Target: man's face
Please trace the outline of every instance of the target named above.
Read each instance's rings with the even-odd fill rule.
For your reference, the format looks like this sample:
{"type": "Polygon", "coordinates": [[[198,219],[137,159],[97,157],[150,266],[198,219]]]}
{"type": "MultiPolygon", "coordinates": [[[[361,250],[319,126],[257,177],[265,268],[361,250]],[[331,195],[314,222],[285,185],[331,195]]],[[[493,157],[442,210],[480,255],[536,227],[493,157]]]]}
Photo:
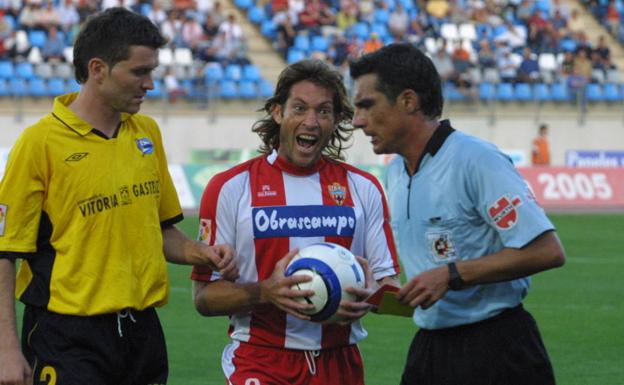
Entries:
{"type": "Polygon", "coordinates": [[[373,147],[373,151],[378,154],[389,153],[397,153],[400,145],[404,137],[405,131],[403,122],[405,111],[400,107],[399,103],[391,103],[389,99],[382,93],[376,89],[377,78],[377,74],[366,74],[355,80],[355,97],[354,99],[355,111],[353,119],[353,126],[363,130],[364,134],[371,138],[371,143],[373,147]]]}
{"type": "Polygon", "coordinates": [[[119,112],[135,113],[139,111],[141,105],[145,99],[147,91],[153,89],[154,85],[152,77],[152,71],[158,66],[158,51],[149,47],[141,46],[134,46],[130,48],[130,55],[128,59],[118,62],[111,68],[106,66],[99,75],[98,79],[100,83],[102,95],[108,104],[114,111],[119,112]]]}
{"type": "Polygon", "coordinates": [[[290,94],[284,106],[277,105],[272,112],[273,119],[280,125],[280,142],[278,150],[279,155],[295,165],[301,167],[308,167],[313,165],[320,159],[322,151],[327,145],[336,127],[335,116],[333,105],[333,94],[327,89],[309,81],[305,80],[296,83],[291,87],[290,94]]]}

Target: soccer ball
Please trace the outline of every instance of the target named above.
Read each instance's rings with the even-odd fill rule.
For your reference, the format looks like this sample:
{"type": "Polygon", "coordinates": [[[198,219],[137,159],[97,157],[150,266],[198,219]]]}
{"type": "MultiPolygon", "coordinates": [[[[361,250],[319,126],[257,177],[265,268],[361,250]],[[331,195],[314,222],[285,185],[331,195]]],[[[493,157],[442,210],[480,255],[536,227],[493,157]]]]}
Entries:
{"type": "Polygon", "coordinates": [[[287,267],[284,275],[306,275],[311,276],[312,280],[294,285],[292,289],[305,290],[312,290],[316,293],[311,296],[297,297],[296,300],[305,303],[314,304],[314,309],[304,313],[311,315],[311,321],[329,323],[339,321],[339,317],[335,315],[341,300],[355,300],[355,296],[345,291],[347,287],[365,288],[365,275],[362,268],[352,253],[347,249],[339,245],[328,242],[323,242],[310,245],[300,250],[287,267]]]}

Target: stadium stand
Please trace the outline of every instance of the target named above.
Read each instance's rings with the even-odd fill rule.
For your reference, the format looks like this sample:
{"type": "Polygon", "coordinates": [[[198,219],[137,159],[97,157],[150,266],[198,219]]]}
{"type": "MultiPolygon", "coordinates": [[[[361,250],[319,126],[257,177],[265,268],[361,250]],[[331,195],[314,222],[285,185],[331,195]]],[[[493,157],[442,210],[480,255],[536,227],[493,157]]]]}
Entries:
{"type": "MultiPolygon", "coordinates": [[[[623,84],[624,51],[620,42],[624,41],[624,0],[539,0],[484,2],[462,0],[429,2],[412,0],[342,1],[300,0],[229,0],[201,2],[171,2],[166,8],[157,0],[132,1],[132,9],[149,17],[170,40],[159,56],[161,67],[154,74],[156,88],[147,95],[154,100],[168,100],[162,80],[168,68],[173,68],[175,75],[186,92],[181,97],[190,100],[253,100],[271,95],[273,84],[284,65],[309,57],[327,59],[344,73],[348,86],[347,62],[366,50],[397,41],[411,42],[427,52],[445,75],[444,93],[448,103],[519,103],[523,104],[566,103],[612,104],[624,102],[623,84]],[[380,43],[367,43],[376,38],[380,43]]],[[[23,6],[0,9],[0,97],[21,96],[45,97],[80,88],[73,79],[71,44],[81,21],[100,8],[74,4],[73,0],[56,1],[32,8],[23,6]],[[52,27],[66,44],[60,56],[51,61],[41,53],[51,38],[52,27]]]]}

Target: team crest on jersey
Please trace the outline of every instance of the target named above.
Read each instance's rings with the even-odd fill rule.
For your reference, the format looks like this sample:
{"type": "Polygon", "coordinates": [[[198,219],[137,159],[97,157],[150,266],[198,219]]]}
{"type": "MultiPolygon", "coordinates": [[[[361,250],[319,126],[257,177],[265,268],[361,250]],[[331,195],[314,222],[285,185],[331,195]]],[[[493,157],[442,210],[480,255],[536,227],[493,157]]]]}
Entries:
{"type": "Polygon", "coordinates": [[[522,200],[517,196],[510,199],[506,193],[498,199],[495,203],[488,207],[488,212],[492,220],[498,228],[506,230],[512,228],[517,223],[518,213],[516,207],[522,204],[522,200]]]}
{"type": "Polygon", "coordinates": [[[143,155],[149,155],[153,153],[154,151],[154,146],[150,139],[146,138],[138,138],[140,139],[136,139],[136,143],[137,147],[142,154],[143,155]]]}
{"type": "Polygon", "coordinates": [[[6,215],[8,210],[8,206],[3,204],[1,205],[0,206],[0,236],[4,236],[4,232],[6,219],[6,215]]]}
{"type": "Polygon", "coordinates": [[[329,194],[337,205],[343,205],[345,201],[346,197],[346,187],[343,186],[336,182],[335,182],[330,185],[327,186],[329,194]]]}
{"type": "Polygon", "coordinates": [[[199,231],[198,238],[199,241],[207,243],[210,241],[211,228],[212,222],[210,219],[205,219],[201,218],[200,221],[199,231]]]}
{"type": "Polygon", "coordinates": [[[454,244],[452,240],[451,233],[450,231],[445,231],[443,232],[434,232],[426,233],[427,240],[433,255],[434,262],[445,262],[456,259],[457,256],[454,244]]]}

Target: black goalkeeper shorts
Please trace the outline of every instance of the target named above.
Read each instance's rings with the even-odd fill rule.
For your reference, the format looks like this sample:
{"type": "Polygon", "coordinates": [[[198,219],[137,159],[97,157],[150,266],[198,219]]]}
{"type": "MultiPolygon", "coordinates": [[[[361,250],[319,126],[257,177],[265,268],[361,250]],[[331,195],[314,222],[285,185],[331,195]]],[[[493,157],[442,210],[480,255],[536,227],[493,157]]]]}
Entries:
{"type": "Polygon", "coordinates": [[[410,347],[402,379],[401,385],[550,385],[555,383],[552,366],[535,321],[533,317],[520,305],[489,319],[472,324],[437,330],[419,330],[414,338],[410,347]]]}
{"type": "Polygon", "coordinates": [[[128,309],[118,313],[84,317],[56,314],[40,308],[26,306],[24,312],[22,339],[22,348],[25,356],[34,372],[34,384],[79,385],[157,385],[166,384],[168,373],[167,353],[163,332],[156,311],[152,308],[141,311],[128,309]]]}

